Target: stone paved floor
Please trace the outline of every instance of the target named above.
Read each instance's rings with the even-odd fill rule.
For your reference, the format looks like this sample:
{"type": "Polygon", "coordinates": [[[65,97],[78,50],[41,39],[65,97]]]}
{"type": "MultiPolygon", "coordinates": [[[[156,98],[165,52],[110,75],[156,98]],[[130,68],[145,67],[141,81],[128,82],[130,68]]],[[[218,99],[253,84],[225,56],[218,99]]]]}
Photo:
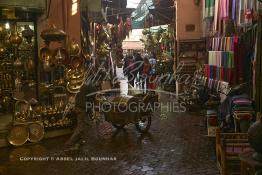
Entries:
{"type": "Polygon", "coordinates": [[[138,133],[133,125],[128,126],[125,130],[117,131],[108,123],[102,123],[97,126],[93,124],[86,125],[83,137],[83,142],[78,151],[64,152],[64,145],[70,136],[66,136],[53,139],[45,140],[40,144],[16,148],[10,148],[0,149],[0,175],[94,175],[217,175],[218,171],[216,166],[213,141],[205,136],[206,132],[205,128],[200,126],[200,122],[202,118],[200,114],[179,113],[169,113],[166,119],[162,120],[156,116],[153,119],[152,125],[149,134],[142,135],[138,133]],[[19,156],[56,156],[60,157],[65,156],[74,157],[116,157],[117,161],[51,161],[47,162],[27,161],[19,161],[19,156]]]}

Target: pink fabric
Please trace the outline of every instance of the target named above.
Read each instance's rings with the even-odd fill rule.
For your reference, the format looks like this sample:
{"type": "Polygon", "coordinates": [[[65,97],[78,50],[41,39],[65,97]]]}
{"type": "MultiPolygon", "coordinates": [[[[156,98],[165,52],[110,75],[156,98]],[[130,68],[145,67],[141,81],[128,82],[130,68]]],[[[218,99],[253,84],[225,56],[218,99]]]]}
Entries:
{"type": "Polygon", "coordinates": [[[248,104],[252,104],[252,101],[251,101],[247,99],[237,99],[239,100],[234,100],[233,103],[236,104],[242,104],[240,103],[248,104]]]}
{"type": "Polygon", "coordinates": [[[226,153],[237,153],[238,154],[251,150],[251,148],[247,147],[239,147],[227,146],[226,149],[226,153]]]}
{"type": "Polygon", "coordinates": [[[219,1],[220,11],[220,18],[223,19],[230,17],[229,16],[229,0],[221,0],[219,1]]]}

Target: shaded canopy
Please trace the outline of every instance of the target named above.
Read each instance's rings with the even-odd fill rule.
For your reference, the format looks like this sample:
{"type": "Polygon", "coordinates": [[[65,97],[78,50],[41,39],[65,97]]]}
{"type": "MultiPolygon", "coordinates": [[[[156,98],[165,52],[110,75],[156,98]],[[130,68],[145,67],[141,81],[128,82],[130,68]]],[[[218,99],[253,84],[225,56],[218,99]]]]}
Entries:
{"type": "Polygon", "coordinates": [[[143,28],[146,18],[149,14],[149,7],[152,7],[153,5],[153,4],[152,0],[141,0],[141,1],[138,6],[136,10],[132,13],[132,28],[134,29],[138,29],[143,28]]]}
{"type": "Polygon", "coordinates": [[[172,0],[141,0],[141,1],[137,8],[132,14],[132,23],[133,29],[140,29],[145,27],[147,28],[153,26],[155,26],[169,24],[173,23],[175,18],[174,1],[172,0]],[[149,23],[147,27],[147,25],[145,26],[145,23],[149,23]]]}

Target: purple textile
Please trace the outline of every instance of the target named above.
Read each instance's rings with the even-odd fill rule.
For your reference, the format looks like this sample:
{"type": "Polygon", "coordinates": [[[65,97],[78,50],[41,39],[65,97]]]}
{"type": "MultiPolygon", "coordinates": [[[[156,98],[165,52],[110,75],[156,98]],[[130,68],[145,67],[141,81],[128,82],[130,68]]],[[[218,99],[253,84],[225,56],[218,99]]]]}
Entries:
{"type": "Polygon", "coordinates": [[[252,104],[252,101],[248,100],[234,100],[233,103],[236,104],[252,104]]]}
{"type": "Polygon", "coordinates": [[[236,0],[232,0],[232,19],[235,20],[236,20],[236,0]]]}

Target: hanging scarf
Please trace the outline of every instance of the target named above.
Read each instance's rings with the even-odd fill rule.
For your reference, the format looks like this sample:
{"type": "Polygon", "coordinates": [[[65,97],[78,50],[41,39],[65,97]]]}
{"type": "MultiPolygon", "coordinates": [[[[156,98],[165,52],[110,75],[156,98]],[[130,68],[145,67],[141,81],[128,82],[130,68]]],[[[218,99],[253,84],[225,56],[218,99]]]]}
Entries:
{"type": "Polygon", "coordinates": [[[218,21],[219,13],[219,0],[216,0],[215,3],[214,19],[214,31],[218,31],[218,25],[219,19],[218,21]]]}
{"type": "Polygon", "coordinates": [[[236,20],[236,0],[232,0],[232,19],[235,20],[236,20]]]}
{"type": "Polygon", "coordinates": [[[205,18],[210,18],[214,17],[214,12],[215,0],[205,0],[205,18]]]}
{"type": "Polygon", "coordinates": [[[224,19],[229,17],[229,0],[222,0],[218,1],[221,3],[219,3],[220,7],[220,19],[224,19]]]}

